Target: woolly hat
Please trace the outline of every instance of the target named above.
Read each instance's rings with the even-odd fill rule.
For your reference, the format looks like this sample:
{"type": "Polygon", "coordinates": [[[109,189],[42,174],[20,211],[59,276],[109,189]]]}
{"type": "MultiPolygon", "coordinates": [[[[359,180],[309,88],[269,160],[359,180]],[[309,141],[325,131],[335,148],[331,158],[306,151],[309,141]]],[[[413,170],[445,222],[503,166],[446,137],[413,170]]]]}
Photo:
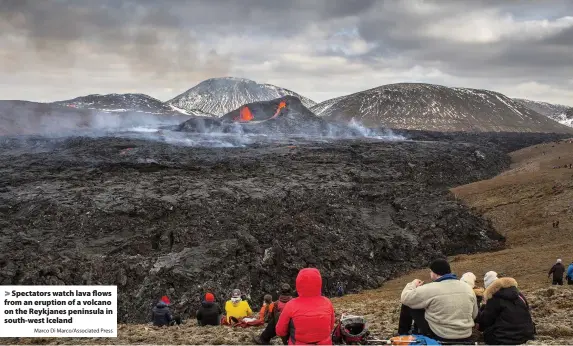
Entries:
{"type": "Polygon", "coordinates": [[[463,274],[460,280],[466,283],[471,287],[474,288],[475,286],[476,277],[472,272],[468,272],[463,274]]]}
{"type": "Polygon", "coordinates": [[[557,259],[557,263],[562,263],[562,260],[561,259],[557,259]]]}
{"type": "Polygon", "coordinates": [[[162,296],[161,301],[167,305],[170,305],[170,301],[168,297],[166,296],[162,296]]]}
{"type": "Polygon", "coordinates": [[[485,288],[488,288],[494,281],[498,279],[498,274],[494,271],[490,271],[486,273],[484,277],[484,284],[485,288]]]}
{"type": "Polygon", "coordinates": [[[430,265],[430,268],[432,272],[440,276],[446,275],[451,273],[451,269],[449,263],[444,259],[436,259],[438,260],[434,260],[430,265]]]}
{"type": "Polygon", "coordinates": [[[289,284],[285,283],[281,285],[280,292],[283,295],[287,295],[291,294],[291,288],[289,284]]]}
{"type": "Polygon", "coordinates": [[[205,301],[208,302],[214,302],[215,300],[215,298],[213,294],[211,293],[206,293],[205,296],[205,301]]]}
{"type": "Polygon", "coordinates": [[[241,291],[238,289],[234,289],[232,292],[232,298],[240,298],[241,296],[241,291]]]}

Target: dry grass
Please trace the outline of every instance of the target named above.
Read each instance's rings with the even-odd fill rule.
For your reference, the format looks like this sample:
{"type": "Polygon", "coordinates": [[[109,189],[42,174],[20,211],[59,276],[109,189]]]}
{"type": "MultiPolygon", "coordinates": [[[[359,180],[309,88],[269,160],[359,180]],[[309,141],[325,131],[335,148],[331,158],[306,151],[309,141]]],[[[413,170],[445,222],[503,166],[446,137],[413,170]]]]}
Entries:
{"type": "MultiPolygon", "coordinates": [[[[513,164],[510,170],[492,179],[454,188],[451,192],[491,220],[498,231],[507,237],[509,248],[500,252],[457,256],[451,259],[454,271],[460,274],[472,270],[480,279],[486,271],[493,270],[515,278],[531,303],[533,316],[538,328],[538,339],[533,343],[556,344],[573,344],[573,286],[549,287],[547,272],[557,258],[563,258],[565,263],[573,260],[573,169],[553,169],[554,166],[573,163],[573,143],[539,145],[512,153],[513,164]],[[554,220],[560,220],[560,229],[551,228],[554,220]]],[[[194,321],[189,321],[180,327],[157,328],[145,325],[119,325],[118,338],[66,339],[4,339],[4,343],[43,344],[249,344],[253,335],[261,329],[234,329],[227,327],[197,327],[194,321]]],[[[397,329],[399,302],[399,294],[405,283],[415,278],[427,279],[428,271],[423,270],[410,273],[388,283],[382,288],[340,298],[332,299],[337,312],[350,312],[366,316],[370,323],[370,328],[375,335],[383,338],[391,336],[397,329]]]]}

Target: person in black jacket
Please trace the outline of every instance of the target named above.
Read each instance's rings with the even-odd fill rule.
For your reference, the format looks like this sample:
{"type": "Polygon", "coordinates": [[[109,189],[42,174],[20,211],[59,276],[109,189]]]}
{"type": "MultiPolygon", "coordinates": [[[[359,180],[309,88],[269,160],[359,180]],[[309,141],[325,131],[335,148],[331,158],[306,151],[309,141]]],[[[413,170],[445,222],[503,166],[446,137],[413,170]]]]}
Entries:
{"type": "Polygon", "coordinates": [[[172,315],[168,306],[164,301],[160,301],[152,310],[152,320],[154,325],[159,327],[164,326],[168,326],[172,323],[173,319],[172,315]]]}
{"type": "Polygon", "coordinates": [[[557,262],[553,265],[548,274],[548,278],[552,273],[553,275],[552,285],[563,285],[563,276],[565,272],[565,268],[563,264],[561,259],[557,259],[557,262]]]}
{"type": "Polygon", "coordinates": [[[201,304],[201,306],[198,311],[196,316],[199,326],[203,326],[210,325],[216,326],[220,324],[222,313],[223,313],[221,308],[215,301],[214,295],[212,293],[208,293],[205,296],[205,300],[201,304]]]}
{"type": "Polygon", "coordinates": [[[534,340],[535,331],[535,327],[529,310],[529,306],[525,298],[519,291],[517,287],[517,283],[513,278],[506,277],[495,280],[487,287],[484,294],[484,307],[478,316],[477,321],[479,326],[479,330],[483,332],[484,340],[486,344],[495,345],[512,344],[512,345],[525,343],[529,340],[534,340]]]}

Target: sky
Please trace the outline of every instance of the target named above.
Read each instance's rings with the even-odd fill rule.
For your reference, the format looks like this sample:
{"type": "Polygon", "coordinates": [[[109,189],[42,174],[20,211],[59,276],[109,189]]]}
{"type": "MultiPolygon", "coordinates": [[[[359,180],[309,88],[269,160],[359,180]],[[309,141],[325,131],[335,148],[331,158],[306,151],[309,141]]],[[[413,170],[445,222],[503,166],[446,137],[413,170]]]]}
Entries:
{"type": "Polygon", "coordinates": [[[144,93],[164,101],[172,98],[208,78],[231,76],[246,78],[287,88],[318,102],[390,83],[417,82],[495,90],[510,96],[573,105],[573,0],[524,1],[460,0],[188,0],[0,0],[0,99],[20,99],[36,101],[55,101],[96,93],[144,93]]]}

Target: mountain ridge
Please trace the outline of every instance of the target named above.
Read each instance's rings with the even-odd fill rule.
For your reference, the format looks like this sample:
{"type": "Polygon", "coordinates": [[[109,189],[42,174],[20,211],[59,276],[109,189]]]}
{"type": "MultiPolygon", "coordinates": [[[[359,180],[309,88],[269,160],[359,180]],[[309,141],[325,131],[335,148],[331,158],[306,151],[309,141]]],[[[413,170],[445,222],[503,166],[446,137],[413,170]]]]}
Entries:
{"type": "Polygon", "coordinates": [[[148,95],[140,93],[111,93],[109,94],[91,94],[77,97],[72,99],[53,102],[51,104],[67,107],[85,109],[91,109],[110,112],[117,112],[136,111],[148,113],[160,114],[173,112],[173,109],[160,100],[148,95]]]}
{"type": "Polygon", "coordinates": [[[517,98],[514,98],[515,101],[522,104],[527,107],[564,125],[571,127],[573,127],[573,107],[565,105],[533,100],[517,98]]]}
{"type": "Polygon", "coordinates": [[[218,117],[222,116],[236,109],[245,104],[254,102],[267,101],[290,95],[299,98],[304,105],[309,108],[317,103],[291,90],[280,87],[270,84],[261,84],[249,79],[233,77],[225,77],[221,78],[210,78],[199,83],[193,87],[164,103],[183,110],[197,109],[207,113],[211,113],[218,117]]]}
{"type": "Polygon", "coordinates": [[[571,129],[542,115],[498,92],[483,89],[453,88],[435,84],[421,83],[394,83],[373,88],[348,95],[324,101],[310,108],[318,115],[332,120],[345,122],[354,119],[362,122],[365,126],[376,127],[380,126],[399,129],[416,129],[442,131],[513,132],[557,132],[573,133],[571,129]]]}

